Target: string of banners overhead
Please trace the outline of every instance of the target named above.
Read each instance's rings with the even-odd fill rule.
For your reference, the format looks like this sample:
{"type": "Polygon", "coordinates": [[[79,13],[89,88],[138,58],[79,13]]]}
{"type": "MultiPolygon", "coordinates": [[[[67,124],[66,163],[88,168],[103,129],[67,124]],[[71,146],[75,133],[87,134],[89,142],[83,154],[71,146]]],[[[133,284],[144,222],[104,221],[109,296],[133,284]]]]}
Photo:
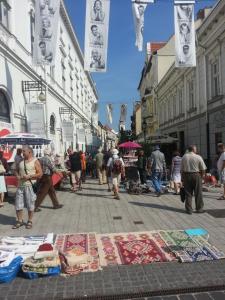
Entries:
{"type": "Polygon", "coordinates": [[[174,0],[174,11],[175,33],[175,55],[176,53],[175,63],[176,67],[196,67],[196,60],[195,37],[195,33],[194,10],[194,6],[195,0],[174,0]]]}
{"type": "Polygon", "coordinates": [[[107,57],[108,39],[109,16],[110,6],[110,0],[86,0],[86,13],[85,36],[85,45],[84,58],[85,56],[84,63],[84,69],[91,72],[106,72],[107,57]]]}
{"type": "Polygon", "coordinates": [[[135,46],[137,46],[138,50],[141,51],[143,50],[143,41],[144,23],[144,13],[148,3],[154,3],[154,0],[131,0],[132,2],[132,8],[134,21],[135,29],[135,33],[136,37],[135,46]]]}
{"type": "MultiPolygon", "coordinates": [[[[120,109],[120,117],[119,122],[120,120],[120,124],[124,124],[126,123],[127,111],[127,105],[125,104],[121,104],[120,109]]],[[[111,104],[107,104],[106,107],[107,114],[107,118],[109,123],[112,124],[113,120],[113,105],[111,104]]]]}
{"type": "Polygon", "coordinates": [[[39,64],[46,65],[54,65],[56,45],[59,20],[59,16],[60,0],[49,1],[41,0],[36,0],[35,5],[35,36],[34,43],[33,60],[34,64],[39,65],[39,64]]]}

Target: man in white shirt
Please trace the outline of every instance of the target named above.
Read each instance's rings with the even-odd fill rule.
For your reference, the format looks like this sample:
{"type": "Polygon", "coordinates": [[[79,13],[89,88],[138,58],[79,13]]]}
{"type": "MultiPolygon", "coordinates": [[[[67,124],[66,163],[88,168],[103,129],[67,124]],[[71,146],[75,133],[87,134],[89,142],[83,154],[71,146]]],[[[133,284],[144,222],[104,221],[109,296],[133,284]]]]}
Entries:
{"type": "Polygon", "coordinates": [[[188,152],[182,158],[181,165],[181,169],[182,181],[184,186],[185,192],[185,206],[187,214],[192,214],[193,209],[192,208],[192,196],[194,191],[195,199],[196,213],[203,213],[204,211],[203,209],[204,205],[202,193],[202,178],[205,174],[206,166],[201,156],[197,154],[197,149],[195,145],[188,146],[188,152]]]}
{"type": "Polygon", "coordinates": [[[121,174],[124,174],[124,163],[122,159],[118,155],[119,151],[117,149],[113,149],[112,152],[112,157],[110,157],[107,164],[107,168],[111,170],[112,177],[113,189],[115,197],[114,198],[118,200],[120,200],[119,193],[119,186],[121,178],[121,174]]]}
{"type": "Polygon", "coordinates": [[[218,151],[220,154],[220,156],[217,162],[217,166],[219,177],[220,183],[223,184],[224,189],[223,194],[222,196],[217,199],[220,200],[225,200],[225,148],[224,144],[220,143],[217,145],[218,151]]]}

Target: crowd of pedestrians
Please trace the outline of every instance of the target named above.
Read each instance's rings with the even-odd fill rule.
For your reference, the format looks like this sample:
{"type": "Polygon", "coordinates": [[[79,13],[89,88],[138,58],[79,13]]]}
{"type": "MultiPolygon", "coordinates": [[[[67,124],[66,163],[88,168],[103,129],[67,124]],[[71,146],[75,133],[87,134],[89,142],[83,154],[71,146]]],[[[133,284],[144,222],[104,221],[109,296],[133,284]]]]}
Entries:
{"type": "MultiPolygon", "coordinates": [[[[139,174],[140,184],[145,185],[147,180],[151,180],[156,196],[160,197],[163,192],[162,185],[163,178],[170,179],[175,195],[179,195],[181,188],[184,192],[185,204],[185,209],[188,214],[192,214],[193,210],[192,197],[195,196],[195,209],[197,213],[204,213],[204,205],[202,191],[202,183],[204,179],[207,168],[202,157],[197,152],[197,147],[194,145],[189,146],[186,152],[182,157],[178,151],[174,151],[169,173],[166,164],[165,156],[157,144],[148,158],[142,149],[138,152],[137,159],[136,168],[139,174]]],[[[28,220],[26,224],[26,228],[32,228],[33,213],[41,211],[40,207],[45,197],[49,195],[54,209],[62,208],[64,206],[59,203],[52,180],[52,175],[57,172],[56,166],[60,165],[60,162],[53,163],[51,156],[51,152],[47,147],[44,151],[44,156],[38,159],[33,156],[33,148],[25,145],[22,149],[17,149],[13,169],[18,181],[18,186],[15,199],[16,218],[16,222],[13,228],[16,229],[24,225],[23,216],[24,207],[26,207],[28,212],[28,220]]],[[[66,167],[66,175],[70,177],[71,191],[76,192],[82,190],[82,185],[85,181],[87,176],[94,178],[98,178],[99,185],[107,184],[108,192],[113,191],[115,199],[120,200],[120,195],[119,190],[121,179],[125,179],[125,164],[117,149],[113,149],[103,152],[100,148],[95,155],[74,150],[70,147],[67,151],[64,162],[64,167],[66,167]]],[[[223,187],[223,195],[217,200],[225,200],[225,147],[221,142],[218,146],[218,155],[217,164],[218,178],[223,187]]],[[[4,176],[9,167],[6,160],[3,156],[3,152],[0,152],[0,207],[4,206],[4,195],[7,191],[4,176]]]]}

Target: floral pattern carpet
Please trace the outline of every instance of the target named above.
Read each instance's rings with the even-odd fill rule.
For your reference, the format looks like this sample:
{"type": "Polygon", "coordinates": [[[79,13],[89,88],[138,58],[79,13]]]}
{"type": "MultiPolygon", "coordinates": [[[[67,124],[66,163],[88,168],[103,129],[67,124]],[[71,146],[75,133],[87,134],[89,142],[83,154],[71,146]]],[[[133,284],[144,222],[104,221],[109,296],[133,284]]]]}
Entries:
{"type": "Polygon", "coordinates": [[[155,262],[165,262],[172,261],[176,260],[176,258],[160,236],[156,232],[155,235],[150,232],[135,232],[131,233],[104,234],[97,235],[97,241],[100,259],[100,266],[107,266],[125,264],[145,264],[155,262]]]}

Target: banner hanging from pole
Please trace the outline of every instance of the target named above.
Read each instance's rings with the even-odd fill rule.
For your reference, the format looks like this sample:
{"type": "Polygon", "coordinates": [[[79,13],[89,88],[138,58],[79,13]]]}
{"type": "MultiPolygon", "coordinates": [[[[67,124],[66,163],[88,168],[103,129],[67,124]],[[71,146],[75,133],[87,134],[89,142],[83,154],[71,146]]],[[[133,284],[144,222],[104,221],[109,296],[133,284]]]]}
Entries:
{"type": "Polygon", "coordinates": [[[42,0],[36,0],[35,9],[35,34],[33,54],[33,63],[39,65],[37,64],[48,65],[54,65],[57,36],[59,20],[59,16],[60,0],[48,0],[50,1],[42,0]]]}
{"type": "Polygon", "coordinates": [[[120,123],[126,123],[127,109],[127,105],[126,104],[122,104],[121,106],[120,113],[120,123]]]}
{"type": "Polygon", "coordinates": [[[175,63],[176,67],[196,67],[196,59],[195,38],[195,34],[194,11],[194,1],[189,0],[183,1],[179,0],[174,2],[174,11],[175,33],[175,50],[176,56],[175,63]]]}
{"type": "Polygon", "coordinates": [[[110,124],[112,124],[112,120],[113,108],[112,104],[108,104],[106,107],[107,113],[107,118],[110,124]]]}
{"type": "Polygon", "coordinates": [[[109,16],[110,6],[110,0],[86,0],[86,13],[85,36],[85,40],[84,63],[84,69],[91,72],[106,72],[107,57],[108,39],[109,16]]]}
{"type": "Polygon", "coordinates": [[[144,23],[144,13],[148,3],[154,3],[154,0],[148,0],[144,1],[138,0],[132,0],[132,8],[134,21],[135,29],[135,33],[136,37],[135,46],[137,46],[138,50],[141,51],[142,51],[143,47],[143,41],[144,23]]]}
{"type": "Polygon", "coordinates": [[[44,106],[43,104],[33,103],[27,103],[26,106],[27,122],[28,132],[31,133],[38,135],[41,137],[46,137],[45,126],[44,110],[44,106]]]}
{"type": "Polygon", "coordinates": [[[62,124],[62,128],[63,140],[66,142],[70,142],[70,143],[74,141],[74,126],[72,121],[63,121],[62,124]]]}

